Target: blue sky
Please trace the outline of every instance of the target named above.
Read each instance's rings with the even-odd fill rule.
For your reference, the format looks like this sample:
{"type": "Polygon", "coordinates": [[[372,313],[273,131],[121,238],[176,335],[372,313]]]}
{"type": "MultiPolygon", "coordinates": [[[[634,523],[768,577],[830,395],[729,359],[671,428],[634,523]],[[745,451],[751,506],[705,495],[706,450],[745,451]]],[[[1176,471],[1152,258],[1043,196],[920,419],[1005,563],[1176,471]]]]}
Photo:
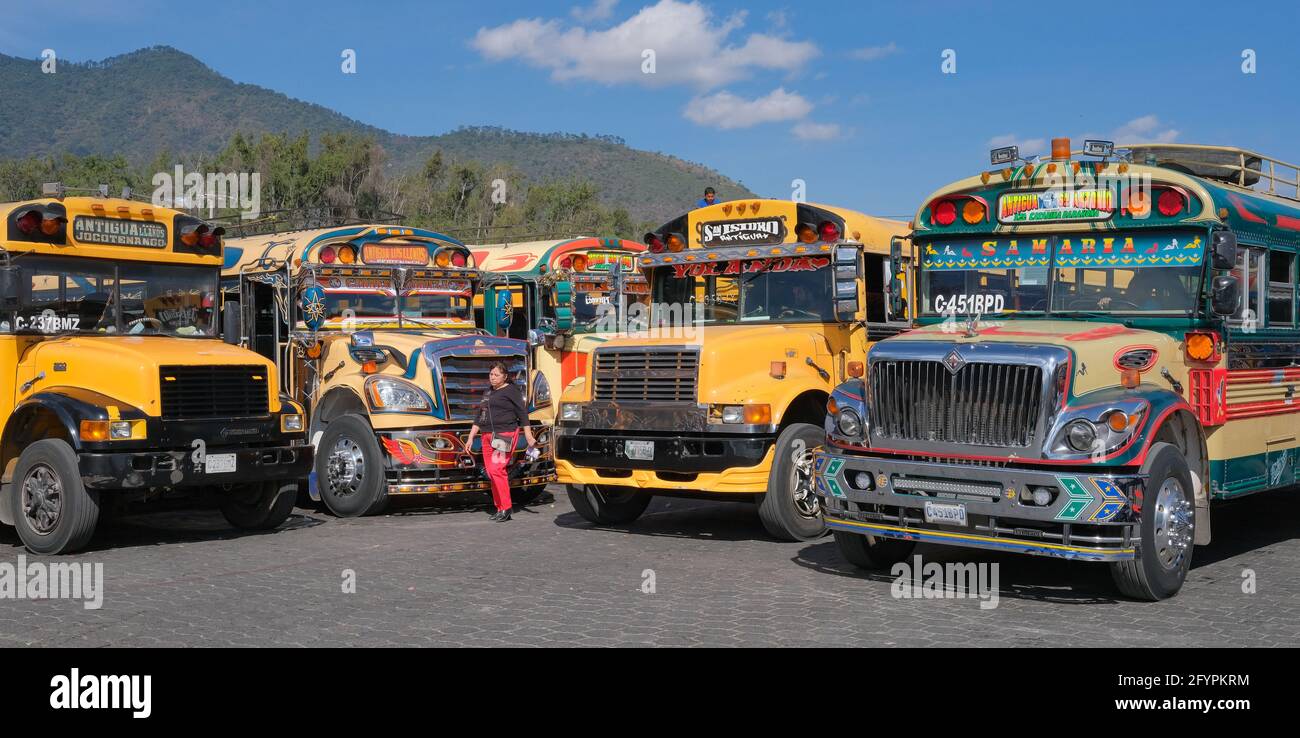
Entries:
{"type": "MultiPolygon", "coordinates": [[[[492,125],[528,131],[615,134],[637,148],[660,151],[712,166],[764,195],[789,198],[793,179],[805,180],[809,199],[882,214],[910,215],[933,189],[987,167],[987,151],[993,143],[1020,142],[1023,153],[1046,152],[1048,139],[1062,135],[1240,145],[1293,162],[1300,159],[1300,46],[1294,43],[1300,6],[1293,2],[1131,3],[1119,15],[1109,3],[817,2],[637,0],[438,2],[232,2],[199,4],[141,0],[113,3],[69,0],[64,13],[40,10],[41,21],[0,27],[0,52],[34,59],[47,47],[67,61],[100,59],[150,45],[174,45],[236,81],[258,84],[401,134],[437,134],[464,125],[492,125]],[[357,74],[342,74],[340,53],[349,47],[357,52],[357,74]],[[956,74],[943,74],[944,50],[955,51],[956,74]],[[1256,73],[1243,74],[1243,51],[1254,50],[1256,73]],[[655,73],[643,73],[644,48],[654,49],[655,73]]],[[[3,17],[22,17],[31,4],[0,0],[3,17]]]]}

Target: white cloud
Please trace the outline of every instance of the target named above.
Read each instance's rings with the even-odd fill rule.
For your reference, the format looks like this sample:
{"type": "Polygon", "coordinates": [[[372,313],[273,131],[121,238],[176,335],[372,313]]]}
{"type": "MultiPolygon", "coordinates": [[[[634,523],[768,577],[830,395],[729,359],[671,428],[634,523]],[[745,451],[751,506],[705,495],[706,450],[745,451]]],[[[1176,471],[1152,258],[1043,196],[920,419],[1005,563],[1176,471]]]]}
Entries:
{"type": "Polygon", "coordinates": [[[1118,144],[1133,143],[1167,143],[1175,141],[1180,134],[1178,130],[1170,128],[1159,120],[1156,115],[1150,114],[1129,121],[1112,132],[1110,140],[1118,144]]]}
{"type": "Polygon", "coordinates": [[[859,48],[849,52],[849,56],[855,59],[866,61],[874,61],[897,53],[899,50],[895,42],[890,42],[881,46],[859,48]]]}
{"type": "Polygon", "coordinates": [[[844,134],[842,127],[838,124],[830,123],[825,124],[808,121],[803,121],[793,126],[792,131],[796,138],[807,141],[827,141],[841,138],[844,134]]]}
{"type": "Polygon", "coordinates": [[[522,19],[496,27],[479,29],[470,45],[486,58],[495,61],[515,59],[549,71],[556,80],[585,80],[608,84],[634,83],[652,87],[685,84],[704,89],[719,87],[757,72],[794,72],[820,53],[811,42],[796,42],[761,32],[742,37],[737,33],[744,25],[745,13],[736,13],[724,19],[715,19],[709,9],[697,1],[659,0],[621,23],[604,30],[593,30],[579,26],[567,27],[559,20],[522,19]],[[643,72],[643,52],[653,50],[656,70],[652,75],[643,72]]]}
{"type": "Polygon", "coordinates": [[[614,7],[618,4],[618,0],[595,0],[590,6],[576,6],[571,9],[570,14],[574,19],[584,22],[608,20],[613,14],[614,7]]]}
{"type": "Polygon", "coordinates": [[[812,104],[800,95],[779,88],[765,96],[751,100],[723,91],[709,95],[696,97],[689,102],[683,112],[686,118],[699,125],[724,130],[746,128],[765,123],[802,119],[813,109],[812,104]]]}
{"type": "Polygon", "coordinates": [[[987,144],[990,149],[1016,145],[1021,156],[1027,158],[1036,155],[1050,154],[1046,138],[1023,138],[1017,134],[1004,134],[990,138],[987,144]]]}

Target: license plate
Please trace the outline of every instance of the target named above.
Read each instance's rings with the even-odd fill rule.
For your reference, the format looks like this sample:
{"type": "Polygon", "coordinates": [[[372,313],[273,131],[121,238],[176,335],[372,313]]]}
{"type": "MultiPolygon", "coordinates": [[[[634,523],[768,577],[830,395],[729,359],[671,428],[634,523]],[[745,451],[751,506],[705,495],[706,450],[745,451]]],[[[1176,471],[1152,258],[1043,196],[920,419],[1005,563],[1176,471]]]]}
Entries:
{"type": "Polygon", "coordinates": [[[950,504],[926,502],[924,506],[924,516],[927,523],[941,524],[959,526],[968,526],[965,506],[961,504],[950,504]]]}
{"type": "Polygon", "coordinates": [[[207,455],[205,461],[205,470],[207,474],[223,473],[227,473],[236,471],[236,454],[221,454],[207,455]]]}
{"type": "Polygon", "coordinates": [[[654,441],[634,441],[630,440],[625,442],[625,454],[628,459],[637,460],[654,461],[654,441]]]}

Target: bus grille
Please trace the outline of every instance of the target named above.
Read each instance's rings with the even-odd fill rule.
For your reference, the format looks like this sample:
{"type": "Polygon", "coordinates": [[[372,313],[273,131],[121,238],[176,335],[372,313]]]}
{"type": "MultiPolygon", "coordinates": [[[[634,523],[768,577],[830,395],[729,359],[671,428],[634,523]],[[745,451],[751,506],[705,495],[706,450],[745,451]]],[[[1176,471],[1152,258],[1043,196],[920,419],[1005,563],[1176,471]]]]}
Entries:
{"type": "Polygon", "coordinates": [[[882,439],[1009,447],[1028,447],[1034,439],[1042,402],[1042,369],[1036,366],[981,363],[968,363],[953,374],[939,361],[887,360],[872,364],[870,378],[872,433],[882,439]]]}
{"type": "Polygon", "coordinates": [[[664,402],[696,402],[699,364],[699,350],[670,348],[660,349],[630,348],[604,348],[595,351],[594,366],[594,400],[664,402]]]}
{"type": "Polygon", "coordinates": [[[262,366],[250,365],[229,366],[160,366],[161,415],[165,419],[187,419],[266,417],[269,413],[268,369],[262,366]]]}
{"type": "Polygon", "coordinates": [[[527,386],[527,366],[525,357],[521,355],[494,355],[478,357],[462,357],[448,356],[441,359],[441,371],[447,408],[447,420],[475,420],[481,400],[490,386],[488,377],[492,366],[500,361],[507,366],[508,373],[516,378],[515,382],[526,402],[529,396],[527,386]]]}

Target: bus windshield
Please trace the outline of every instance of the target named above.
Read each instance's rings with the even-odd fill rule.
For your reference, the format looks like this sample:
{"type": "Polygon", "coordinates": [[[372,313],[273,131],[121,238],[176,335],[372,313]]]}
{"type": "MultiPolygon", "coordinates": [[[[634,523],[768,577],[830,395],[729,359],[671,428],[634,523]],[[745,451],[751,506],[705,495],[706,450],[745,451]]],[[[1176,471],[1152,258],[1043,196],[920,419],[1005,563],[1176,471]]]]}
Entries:
{"type": "Polygon", "coordinates": [[[325,321],[338,322],[350,319],[364,320],[397,321],[399,316],[417,323],[421,321],[463,321],[471,319],[471,303],[472,295],[470,283],[464,280],[417,280],[412,282],[399,298],[394,281],[387,278],[359,277],[334,277],[325,286],[325,321]]]}
{"type": "Polygon", "coordinates": [[[921,299],[924,316],[1025,313],[1098,313],[1168,315],[1186,315],[1196,312],[1203,273],[1205,240],[1197,233],[1104,235],[974,239],[938,240],[921,244],[922,258],[921,299]]]}
{"type": "Polygon", "coordinates": [[[0,332],[47,334],[164,335],[184,337],[215,336],[218,270],[213,267],[121,261],[117,262],[77,258],[24,255],[14,258],[13,268],[16,279],[13,293],[4,295],[0,318],[0,332]]]}
{"type": "Polygon", "coordinates": [[[692,316],[707,325],[759,322],[834,322],[830,257],[815,256],[748,260],[658,267],[652,274],[654,305],[678,310],[690,304],[692,316]]]}

